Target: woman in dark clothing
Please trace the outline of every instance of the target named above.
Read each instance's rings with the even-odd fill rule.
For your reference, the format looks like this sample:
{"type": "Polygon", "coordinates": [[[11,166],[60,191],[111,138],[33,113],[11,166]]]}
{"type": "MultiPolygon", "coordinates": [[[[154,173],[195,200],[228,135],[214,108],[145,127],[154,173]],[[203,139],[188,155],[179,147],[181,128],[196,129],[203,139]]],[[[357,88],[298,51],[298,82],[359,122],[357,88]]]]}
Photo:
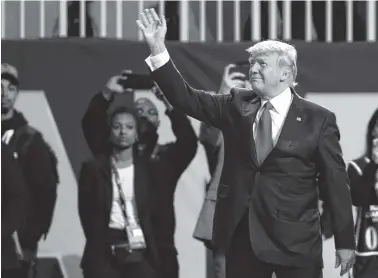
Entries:
{"type": "Polygon", "coordinates": [[[86,244],[81,264],[85,278],[143,278],[154,277],[154,268],[156,264],[156,251],[151,226],[151,215],[154,204],[154,194],[152,185],[149,179],[149,161],[151,150],[138,147],[138,121],[134,111],[123,106],[113,111],[110,117],[110,126],[109,147],[107,152],[84,163],[81,170],[79,181],[79,213],[86,240],[86,244]]]}

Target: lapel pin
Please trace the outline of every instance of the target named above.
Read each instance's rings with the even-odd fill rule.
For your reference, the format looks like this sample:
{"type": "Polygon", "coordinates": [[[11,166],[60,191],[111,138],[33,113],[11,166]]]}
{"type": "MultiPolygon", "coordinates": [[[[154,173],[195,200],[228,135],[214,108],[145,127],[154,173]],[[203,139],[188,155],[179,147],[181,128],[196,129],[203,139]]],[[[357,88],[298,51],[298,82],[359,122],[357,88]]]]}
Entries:
{"type": "Polygon", "coordinates": [[[302,118],[301,117],[297,117],[296,120],[300,122],[302,121],[302,118]]]}

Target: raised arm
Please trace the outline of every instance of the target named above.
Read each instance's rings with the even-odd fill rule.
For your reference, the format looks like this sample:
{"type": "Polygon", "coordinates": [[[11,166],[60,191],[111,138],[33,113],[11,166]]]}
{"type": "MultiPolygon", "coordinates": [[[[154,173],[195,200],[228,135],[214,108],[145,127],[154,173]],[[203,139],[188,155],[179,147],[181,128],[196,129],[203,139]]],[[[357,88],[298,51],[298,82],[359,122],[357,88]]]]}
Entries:
{"type": "Polygon", "coordinates": [[[154,87],[152,91],[156,94],[154,95],[163,102],[166,108],[166,114],[170,120],[173,132],[176,138],[176,142],[169,144],[164,152],[163,151],[164,155],[168,156],[168,160],[171,164],[171,166],[176,174],[175,179],[180,177],[184,171],[188,166],[193,159],[197,151],[197,147],[198,143],[197,136],[193,128],[189,118],[183,113],[176,110],[172,106],[166,98],[162,91],[158,88],[154,87]]]}
{"type": "Polygon", "coordinates": [[[111,99],[106,99],[101,92],[95,95],[91,100],[82,120],[82,128],[87,144],[93,155],[97,155],[106,151],[107,143],[107,138],[109,134],[110,130],[109,126],[107,122],[107,112],[111,102],[111,99]]]}
{"type": "Polygon", "coordinates": [[[119,80],[125,77],[120,76],[112,76],[109,80],[103,90],[95,95],[91,100],[82,120],[82,128],[87,144],[93,155],[97,155],[106,152],[108,147],[107,142],[108,137],[110,132],[110,127],[108,123],[107,114],[109,108],[114,98],[114,94],[120,94],[124,92],[124,88],[119,84],[119,80]]]}
{"type": "Polygon", "coordinates": [[[157,83],[173,107],[194,118],[206,123],[220,128],[228,121],[230,114],[232,95],[218,95],[195,89],[190,86],[183,78],[175,66],[169,55],[164,42],[167,29],[165,19],[159,19],[154,9],[146,9],[141,15],[140,19],[137,23],[145,38],[150,48],[151,54],[145,61],[149,66],[153,78],[157,83]]]}

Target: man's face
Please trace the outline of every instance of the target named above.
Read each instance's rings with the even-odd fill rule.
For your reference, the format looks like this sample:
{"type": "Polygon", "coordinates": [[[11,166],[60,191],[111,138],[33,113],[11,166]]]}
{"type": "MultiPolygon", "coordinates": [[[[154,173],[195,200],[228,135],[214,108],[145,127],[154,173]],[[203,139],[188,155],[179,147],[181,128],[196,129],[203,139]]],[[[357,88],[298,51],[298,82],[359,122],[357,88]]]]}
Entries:
{"type": "Polygon", "coordinates": [[[278,64],[278,59],[279,57],[277,53],[271,53],[269,54],[253,56],[253,54],[249,59],[250,64],[249,75],[249,79],[251,83],[253,90],[261,97],[267,96],[271,96],[271,92],[277,87],[280,82],[281,74],[281,69],[278,64]]]}
{"type": "Polygon", "coordinates": [[[159,127],[160,123],[158,112],[157,108],[152,101],[147,98],[138,98],[135,103],[137,111],[138,111],[138,116],[141,118],[145,118],[157,128],[159,127]]]}
{"type": "Polygon", "coordinates": [[[110,140],[113,145],[121,149],[124,149],[132,146],[136,142],[137,136],[137,126],[135,118],[131,115],[126,113],[116,114],[112,120],[111,127],[110,140]]]}
{"type": "Polygon", "coordinates": [[[6,79],[2,79],[1,82],[1,106],[2,112],[7,112],[11,109],[13,109],[16,100],[18,95],[18,87],[10,82],[10,81],[6,79]]]}

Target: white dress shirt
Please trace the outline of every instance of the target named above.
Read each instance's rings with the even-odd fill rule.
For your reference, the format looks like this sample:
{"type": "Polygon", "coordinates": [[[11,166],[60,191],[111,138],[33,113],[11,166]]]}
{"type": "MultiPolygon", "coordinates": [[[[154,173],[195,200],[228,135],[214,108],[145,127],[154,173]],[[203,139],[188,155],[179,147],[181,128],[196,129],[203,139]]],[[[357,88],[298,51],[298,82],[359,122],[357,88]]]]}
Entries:
{"type": "MultiPolygon", "coordinates": [[[[126,199],[126,203],[127,207],[126,208],[128,219],[131,220],[135,219],[137,216],[133,206],[128,205],[133,202],[128,202],[128,200],[132,201],[134,198],[134,165],[126,167],[117,169],[120,180],[122,186],[122,190],[124,194],[126,199]]],[[[112,175],[113,196],[110,221],[108,226],[115,229],[125,229],[125,221],[124,217],[120,203],[120,196],[117,184],[116,183],[115,174],[112,175]]]]}
{"type": "MultiPolygon", "coordinates": [[[[272,119],[272,138],[274,146],[277,142],[283,126],[293,98],[290,88],[287,88],[280,94],[270,100],[271,105],[272,104],[273,108],[269,111],[272,119]]],[[[262,109],[263,105],[268,101],[266,100],[261,100],[261,106],[256,116],[254,124],[253,123],[254,139],[256,140],[257,125],[262,115],[263,110],[262,109]]]]}
{"type": "MultiPolygon", "coordinates": [[[[283,126],[285,120],[291,104],[293,97],[290,88],[287,88],[280,94],[270,100],[273,107],[270,111],[271,116],[272,120],[272,134],[273,144],[275,145],[277,142],[283,126]]],[[[155,56],[150,56],[147,58],[145,60],[151,71],[153,71],[161,67],[171,60],[167,49],[165,51],[155,56]]],[[[268,100],[261,100],[261,106],[257,114],[253,127],[254,135],[254,139],[256,139],[256,134],[257,124],[262,114],[261,108],[268,100]]]]}
{"type": "Polygon", "coordinates": [[[151,71],[153,71],[161,67],[167,63],[170,59],[169,52],[168,54],[167,48],[165,51],[155,56],[151,56],[151,55],[147,58],[145,60],[151,71]]]}

